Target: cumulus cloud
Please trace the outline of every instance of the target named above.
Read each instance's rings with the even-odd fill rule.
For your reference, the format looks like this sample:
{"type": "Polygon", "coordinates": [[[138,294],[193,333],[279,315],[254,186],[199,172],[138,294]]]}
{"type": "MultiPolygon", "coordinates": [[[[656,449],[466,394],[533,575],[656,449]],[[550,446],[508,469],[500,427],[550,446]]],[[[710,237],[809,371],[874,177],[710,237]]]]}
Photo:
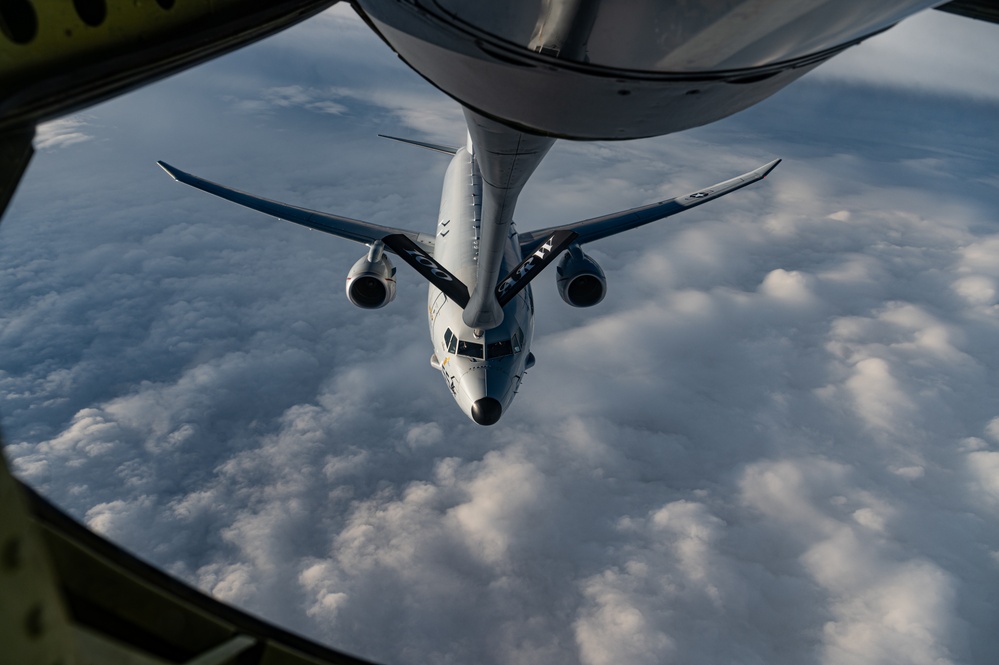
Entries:
{"type": "Polygon", "coordinates": [[[247,112],[265,112],[271,109],[277,109],[302,108],[308,111],[333,115],[341,115],[348,111],[347,107],[333,99],[339,95],[332,91],[326,91],[295,85],[265,89],[259,99],[231,99],[235,107],[239,110],[247,112]]]}
{"type": "Polygon", "coordinates": [[[33,144],[35,149],[41,151],[54,150],[89,141],[93,138],[92,134],[87,133],[86,128],[88,124],[88,116],[82,115],[77,115],[70,117],[57,119],[38,126],[33,144]]]}
{"type": "Polygon", "coordinates": [[[429,362],[422,280],[400,265],[398,300],[383,310],[362,313],[343,298],[343,277],[363,248],[258,216],[172,183],[152,163],[159,158],[260,195],[424,232],[433,228],[445,159],[376,139],[378,131],[459,143],[464,132],[458,109],[406,69],[356,20],[339,8],[265,43],[95,109],[77,126],[94,140],[39,151],[0,229],[0,399],[7,452],[17,473],[95,529],[200,588],[307,635],[380,662],[399,663],[988,663],[996,649],[999,474],[999,331],[995,105],[807,79],[745,114],[681,136],[616,144],[558,143],[521,197],[517,224],[528,229],[654,201],[730,177],[780,155],[786,162],[764,182],[668,221],[586,247],[608,272],[609,297],[593,310],[572,310],[558,299],[550,274],[536,281],[538,364],[500,425],[480,429],[459,412],[429,362]]]}

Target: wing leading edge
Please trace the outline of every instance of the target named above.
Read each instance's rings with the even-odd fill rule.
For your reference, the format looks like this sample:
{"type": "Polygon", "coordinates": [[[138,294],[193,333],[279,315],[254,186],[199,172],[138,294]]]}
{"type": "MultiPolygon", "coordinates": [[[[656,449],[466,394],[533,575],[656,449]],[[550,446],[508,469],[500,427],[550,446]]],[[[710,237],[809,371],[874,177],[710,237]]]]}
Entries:
{"type": "MultiPolygon", "coordinates": [[[[192,175],[158,160],[158,165],[177,181],[259,212],[313,229],[365,244],[380,242],[390,251],[401,257],[429,281],[462,306],[466,305],[469,299],[467,287],[432,258],[434,240],[426,235],[289,205],[249,194],[192,175]]],[[[524,233],[519,236],[522,253],[526,258],[496,287],[496,296],[502,305],[508,302],[570,244],[580,245],[614,235],[670,216],[730,193],[765,178],[782,160],[777,159],[743,175],[673,199],[578,222],[524,233]]]]}
{"type": "Polygon", "coordinates": [[[568,224],[523,233],[519,235],[522,253],[526,256],[535,250],[557,231],[572,231],[578,235],[574,242],[580,245],[614,235],[671,216],[728,194],[765,178],[782,160],[778,159],[740,176],[685,195],[657,203],[568,224]]]}
{"type": "Polygon", "coordinates": [[[432,237],[398,228],[384,226],[345,217],[294,206],[256,196],[209,181],[185,172],[159,160],[158,165],[175,180],[227,200],[274,217],[343,238],[366,244],[370,244],[391,235],[403,235],[426,252],[432,253],[433,249],[432,237]]]}

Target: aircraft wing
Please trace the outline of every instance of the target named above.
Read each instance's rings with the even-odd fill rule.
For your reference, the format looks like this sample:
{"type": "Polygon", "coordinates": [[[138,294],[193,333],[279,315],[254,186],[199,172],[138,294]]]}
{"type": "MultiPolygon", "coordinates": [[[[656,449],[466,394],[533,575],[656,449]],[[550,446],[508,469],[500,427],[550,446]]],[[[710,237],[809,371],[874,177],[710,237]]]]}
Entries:
{"type": "Polygon", "coordinates": [[[433,253],[433,236],[367,222],[281,203],[229,188],[182,171],[162,161],[157,161],[158,165],[177,181],[238,204],[274,217],[320,231],[368,245],[387,236],[402,235],[415,243],[426,252],[433,253]]]}
{"type": "Polygon", "coordinates": [[[571,231],[577,234],[576,244],[580,245],[614,235],[676,214],[723,196],[762,179],[772,171],[782,160],[777,159],[754,170],[732,179],[665,201],[564,225],[531,231],[519,235],[522,253],[526,256],[535,250],[556,231],[571,231]]]}
{"type": "Polygon", "coordinates": [[[999,24],[999,1],[995,0],[954,0],[941,6],[935,7],[935,9],[977,20],[999,24]]]}

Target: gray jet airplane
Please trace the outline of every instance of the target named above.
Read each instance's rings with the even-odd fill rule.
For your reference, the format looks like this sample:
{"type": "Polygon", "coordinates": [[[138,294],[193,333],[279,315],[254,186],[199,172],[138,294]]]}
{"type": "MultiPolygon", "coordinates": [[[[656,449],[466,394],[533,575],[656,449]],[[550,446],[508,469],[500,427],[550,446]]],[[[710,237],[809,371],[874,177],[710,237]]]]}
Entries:
{"type": "Polygon", "coordinates": [[[159,165],[177,181],[269,215],[368,245],[368,252],[348,272],[345,294],[354,305],[368,310],[383,307],[396,297],[396,271],[386,254],[394,253],[430,282],[428,298],[429,325],[434,352],[429,363],[441,373],[456,402],[473,421],[481,425],[494,425],[508,408],[535,356],[530,351],[534,328],[534,305],[529,282],[556,258],[562,256],[557,268],[558,293],[567,304],[584,308],[601,302],[606,292],[606,279],[600,266],[580,249],[582,245],[688,210],[764,178],[781,160],[775,160],[741,176],[672,199],[578,222],[518,234],[511,221],[497,223],[498,216],[510,220],[517,192],[499,188],[501,201],[489,200],[492,188],[480,169],[480,149],[470,133],[466,146],[458,148],[397,139],[453,155],[444,180],[436,235],[432,235],[374,224],[263,199],[199,178],[159,161],[159,165]]]}

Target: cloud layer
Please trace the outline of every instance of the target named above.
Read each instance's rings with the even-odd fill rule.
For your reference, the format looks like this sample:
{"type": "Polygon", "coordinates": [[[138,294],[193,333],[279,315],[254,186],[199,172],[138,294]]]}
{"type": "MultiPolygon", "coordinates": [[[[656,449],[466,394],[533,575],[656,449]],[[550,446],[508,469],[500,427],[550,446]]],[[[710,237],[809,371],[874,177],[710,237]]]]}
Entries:
{"type": "MultiPolygon", "coordinates": [[[[332,645],[385,663],[988,663],[995,653],[999,554],[999,174],[995,100],[921,93],[813,76],[735,118],[674,137],[618,144],[558,143],[520,200],[519,225],[529,229],[652,201],[730,177],[781,155],[786,162],[764,182],[674,219],[587,247],[607,271],[610,295],[594,310],[573,310],[559,301],[551,278],[537,280],[537,360],[509,414],[497,428],[479,429],[458,412],[428,360],[423,283],[402,265],[398,300],[380,312],[357,311],[342,296],[343,278],[362,248],[255,215],[174,184],[152,164],[157,158],[260,195],[426,232],[432,228],[445,161],[437,155],[374,139],[378,131],[455,144],[464,136],[459,109],[402,66],[359,22],[337,9],[265,43],[43,129],[32,166],[0,230],[0,400],[7,451],[18,474],[98,531],[211,594],[332,645]]],[[[908,45],[920,31],[884,35],[908,45]]],[[[881,38],[857,50],[875,57],[881,38]]]]}
{"type": "Polygon", "coordinates": [[[867,42],[863,48],[851,49],[816,70],[812,76],[822,79],[841,80],[874,85],[886,85],[901,89],[914,89],[926,94],[954,97],[967,97],[995,102],[999,100],[999,73],[993,65],[999,57],[999,42],[996,38],[995,25],[937,11],[927,11],[906,19],[897,27],[867,42]]]}

